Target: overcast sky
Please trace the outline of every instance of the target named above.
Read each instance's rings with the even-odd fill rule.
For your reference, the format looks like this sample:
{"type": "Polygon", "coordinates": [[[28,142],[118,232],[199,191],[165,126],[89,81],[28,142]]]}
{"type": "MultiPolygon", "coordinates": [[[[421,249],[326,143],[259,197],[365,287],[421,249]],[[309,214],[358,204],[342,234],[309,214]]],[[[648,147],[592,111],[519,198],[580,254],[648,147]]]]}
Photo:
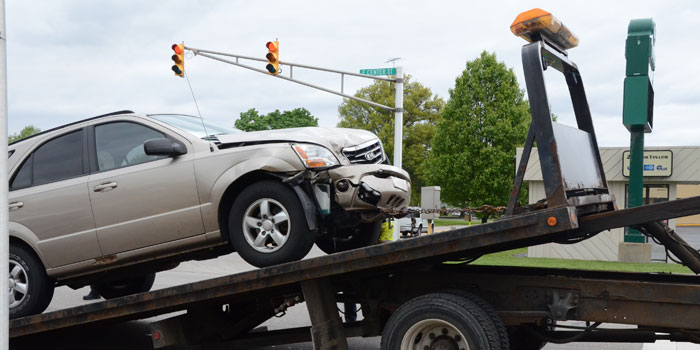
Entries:
{"type": "MultiPolygon", "coordinates": [[[[10,0],[6,2],[8,62],[9,131],[15,133],[28,124],[44,129],[96,115],[124,109],[147,113],[173,112],[198,114],[185,79],[175,77],[170,69],[171,43],[182,42],[190,46],[265,58],[265,42],[279,38],[281,60],[356,72],[363,68],[392,67],[386,60],[398,56],[405,71],[445,100],[467,61],[475,58],[484,50],[495,53],[500,61],[513,68],[524,90],[520,51],[524,41],[510,33],[509,26],[519,13],[537,6],[554,14],[579,36],[580,46],[569,51],[569,57],[578,64],[586,88],[600,146],[628,146],[629,134],[622,125],[623,82],[625,75],[624,46],[630,19],[653,17],[657,27],[654,132],[646,137],[648,146],[700,145],[700,118],[700,2],[694,1],[557,1],[257,1],[59,1],[10,0]]],[[[341,97],[201,57],[188,56],[185,67],[204,118],[231,126],[240,113],[254,107],[262,113],[304,107],[320,119],[321,126],[336,126],[341,97]]],[[[550,75],[547,83],[553,109],[563,123],[574,123],[562,75],[550,75]]],[[[339,75],[297,70],[294,77],[331,88],[340,89],[339,75]]],[[[361,78],[345,79],[345,91],[351,93],[372,82],[361,78]]],[[[249,62],[263,70],[265,63],[249,62]]]]}

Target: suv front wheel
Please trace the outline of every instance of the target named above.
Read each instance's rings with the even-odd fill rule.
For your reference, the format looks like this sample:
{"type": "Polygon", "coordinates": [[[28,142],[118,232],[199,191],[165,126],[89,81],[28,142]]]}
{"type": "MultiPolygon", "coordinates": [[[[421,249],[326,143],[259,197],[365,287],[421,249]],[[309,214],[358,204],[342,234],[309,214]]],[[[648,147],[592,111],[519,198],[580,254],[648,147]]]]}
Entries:
{"type": "Polygon", "coordinates": [[[242,191],[233,203],[229,216],[229,231],[231,243],[233,247],[245,261],[257,267],[265,267],[301,259],[310,251],[316,235],[309,231],[299,199],[289,186],[275,181],[262,181],[253,184],[242,191]]]}

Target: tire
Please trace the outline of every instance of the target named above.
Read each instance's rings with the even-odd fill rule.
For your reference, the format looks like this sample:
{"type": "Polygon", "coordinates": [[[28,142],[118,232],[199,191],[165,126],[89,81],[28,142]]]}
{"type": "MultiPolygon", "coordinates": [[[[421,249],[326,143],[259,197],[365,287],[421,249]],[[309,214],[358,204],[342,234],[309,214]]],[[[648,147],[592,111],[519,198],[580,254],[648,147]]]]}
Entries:
{"type": "Polygon", "coordinates": [[[487,313],[475,303],[460,296],[450,293],[442,292],[429,294],[412,299],[404,304],[390,317],[383,330],[381,345],[381,350],[399,350],[446,349],[495,350],[501,350],[498,332],[487,313]]]}
{"type": "Polygon", "coordinates": [[[233,247],[245,261],[257,267],[265,267],[302,259],[310,251],[316,236],[308,229],[305,216],[298,197],[289,186],[275,181],[260,181],[244,189],[234,202],[229,215],[229,226],[230,240],[233,247]]]}
{"type": "Polygon", "coordinates": [[[10,292],[8,297],[10,301],[9,314],[11,319],[42,313],[48,306],[53,296],[54,290],[54,282],[48,277],[42,264],[36,255],[30,250],[23,246],[11,243],[9,254],[9,282],[10,292]]]}
{"type": "Polygon", "coordinates": [[[445,291],[448,293],[454,294],[471,301],[481,308],[489,317],[494,327],[497,331],[500,342],[500,349],[505,350],[509,350],[511,347],[510,339],[508,331],[499,314],[490,304],[480,297],[476,295],[466,291],[456,289],[445,291]]]}
{"type": "Polygon", "coordinates": [[[129,295],[141,293],[150,291],[154,283],[155,277],[155,273],[150,273],[150,274],[139,276],[129,279],[114,281],[106,283],[98,283],[94,285],[94,289],[105,299],[112,299],[129,295]]]}
{"type": "Polygon", "coordinates": [[[316,240],[316,244],[321,250],[327,254],[331,254],[344,251],[370,246],[378,243],[382,228],[382,221],[360,224],[354,227],[336,230],[335,234],[330,233],[320,237],[316,240]]]}

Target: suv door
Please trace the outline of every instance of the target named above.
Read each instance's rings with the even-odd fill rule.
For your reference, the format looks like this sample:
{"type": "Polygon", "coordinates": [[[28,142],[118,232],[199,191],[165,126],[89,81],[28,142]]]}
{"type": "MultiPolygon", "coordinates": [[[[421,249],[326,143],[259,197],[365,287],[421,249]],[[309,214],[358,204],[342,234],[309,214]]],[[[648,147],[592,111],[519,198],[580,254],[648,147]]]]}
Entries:
{"type": "Polygon", "coordinates": [[[147,156],[144,151],[144,144],[147,140],[166,137],[165,133],[153,127],[130,121],[115,121],[96,125],[90,128],[91,142],[91,167],[93,172],[88,181],[88,185],[100,246],[105,256],[151,246],[193,236],[204,233],[199,200],[195,182],[192,152],[175,158],[158,156],[147,156]]]}
{"type": "Polygon", "coordinates": [[[101,255],[95,232],[95,227],[87,189],[88,167],[85,155],[87,147],[84,129],[82,128],[56,137],[42,144],[30,153],[20,164],[11,178],[9,196],[9,220],[26,228],[26,232],[17,232],[21,235],[30,233],[36,236],[36,245],[48,268],[61,266],[96,258],[101,255]]]}

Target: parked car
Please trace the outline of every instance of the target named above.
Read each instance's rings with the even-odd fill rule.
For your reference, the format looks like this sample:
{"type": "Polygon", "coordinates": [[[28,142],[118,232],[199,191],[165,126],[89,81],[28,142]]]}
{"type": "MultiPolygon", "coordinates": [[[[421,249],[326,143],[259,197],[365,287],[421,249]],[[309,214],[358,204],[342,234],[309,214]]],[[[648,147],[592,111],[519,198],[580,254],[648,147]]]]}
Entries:
{"type": "MultiPolygon", "coordinates": [[[[423,219],[417,214],[410,214],[404,217],[396,219],[395,224],[399,225],[399,230],[402,236],[418,236],[422,233],[427,233],[429,224],[427,219],[423,219]]],[[[421,208],[416,208],[419,210],[421,208]]]]}
{"type": "Polygon", "coordinates": [[[328,253],[364,246],[376,242],[381,229],[382,209],[402,209],[410,200],[410,179],[405,171],[387,164],[381,143],[375,135],[361,129],[303,128],[243,133],[237,130],[214,125],[195,117],[175,114],[141,115],[125,110],[88,119],[52,129],[9,145],[10,314],[13,318],[42,312],[50,302],[55,286],[66,285],[75,289],[91,283],[106,299],[146,291],[152,287],[155,272],[173,268],[181,261],[211,258],[234,251],[252,265],[262,267],[302,259],[315,243],[328,253]]]}

